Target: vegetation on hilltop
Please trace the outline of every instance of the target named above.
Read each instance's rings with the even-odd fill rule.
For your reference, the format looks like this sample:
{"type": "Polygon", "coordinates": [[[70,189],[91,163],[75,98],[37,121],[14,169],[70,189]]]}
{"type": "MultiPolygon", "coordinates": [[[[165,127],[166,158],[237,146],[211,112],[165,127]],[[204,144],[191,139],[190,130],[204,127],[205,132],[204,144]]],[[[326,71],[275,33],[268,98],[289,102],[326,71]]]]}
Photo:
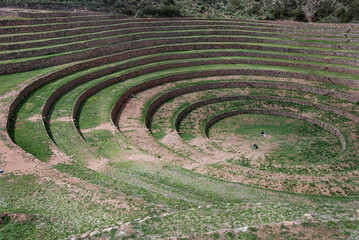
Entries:
{"type": "Polygon", "coordinates": [[[182,16],[191,17],[228,18],[255,19],[269,20],[286,19],[301,21],[328,22],[355,22],[359,21],[359,0],[287,0],[283,1],[279,0],[221,0],[217,1],[213,0],[185,0],[181,1],[177,0],[98,0],[42,0],[1,0],[0,4],[4,5],[9,4],[14,4],[21,7],[38,8],[45,7],[53,9],[54,4],[62,9],[69,5],[70,10],[74,6],[79,7],[84,6],[89,10],[112,11],[119,12],[128,16],[147,17],[178,17],[182,16]]]}

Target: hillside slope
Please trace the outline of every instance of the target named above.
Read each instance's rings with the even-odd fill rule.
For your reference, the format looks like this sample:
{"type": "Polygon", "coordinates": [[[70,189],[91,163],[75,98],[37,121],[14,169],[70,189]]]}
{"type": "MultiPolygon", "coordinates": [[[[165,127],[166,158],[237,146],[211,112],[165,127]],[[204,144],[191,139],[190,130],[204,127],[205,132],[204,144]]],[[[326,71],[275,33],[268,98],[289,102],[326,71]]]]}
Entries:
{"type": "Polygon", "coordinates": [[[250,19],[259,19],[266,20],[287,19],[299,21],[330,22],[359,22],[359,0],[347,1],[349,0],[288,0],[284,1],[274,0],[222,0],[218,1],[208,0],[185,0],[181,1],[175,0],[88,0],[63,0],[59,1],[51,0],[1,0],[2,6],[12,6],[41,9],[42,8],[56,10],[87,9],[95,11],[112,11],[129,16],[146,17],[173,17],[177,16],[190,17],[225,18],[250,19]]]}
{"type": "Polygon", "coordinates": [[[194,18],[128,18],[114,13],[82,11],[51,11],[7,8],[14,16],[0,18],[0,170],[0,239],[167,239],[359,239],[359,127],[359,24],[302,23],[291,21],[274,21],[194,18]]]}

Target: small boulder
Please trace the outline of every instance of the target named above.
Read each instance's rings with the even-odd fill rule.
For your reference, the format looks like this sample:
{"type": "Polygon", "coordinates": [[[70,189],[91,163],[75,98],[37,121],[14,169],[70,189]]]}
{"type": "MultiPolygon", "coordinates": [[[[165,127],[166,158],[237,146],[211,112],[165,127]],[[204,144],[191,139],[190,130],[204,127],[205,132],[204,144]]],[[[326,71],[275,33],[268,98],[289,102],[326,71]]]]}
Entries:
{"type": "Polygon", "coordinates": [[[315,219],[309,214],[304,214],[303,216],[305,220],[311,221],[315,219]]]}
{"type": "Polygon", "coordinates": [[[283,224],[285,226],[291,226],[295,223],[294,222],[288,221],[284,221],[283,224]]]}
{"type": "Polygon", "coordinates": [[[108,227],[110,228],[107,228],[102,231],[103,233],[110,232],[114,229],[116,228],[108,227]]]}
{"type": "Polygon", "coordinates": [[[233,230],[236,234],[240,232],[240,231],[243,232],[247,232],[248,230],[248,226],[244,226],[244,227],[237,228],[233,230]]]}
{"type": "Polygon", "coordinates": [[[127,237],[127,233],[123,231],[119,231],[116,235],[118,236],[116,237],[122,238],[127,237]]]}
{"type": "Polygon", "coordinates": [[[89,233],[85,233],[81,234],[80,238],[81,236],[81,239],[84,239],[88,237],[89,235],[89,233]]]}
{"type": "Polygon", "coordinates": [[[91,238],[96,236],[100,234],[100,232],[98,231],[93,231],[95,232],[91,232],[89,235],[91,238]]]}

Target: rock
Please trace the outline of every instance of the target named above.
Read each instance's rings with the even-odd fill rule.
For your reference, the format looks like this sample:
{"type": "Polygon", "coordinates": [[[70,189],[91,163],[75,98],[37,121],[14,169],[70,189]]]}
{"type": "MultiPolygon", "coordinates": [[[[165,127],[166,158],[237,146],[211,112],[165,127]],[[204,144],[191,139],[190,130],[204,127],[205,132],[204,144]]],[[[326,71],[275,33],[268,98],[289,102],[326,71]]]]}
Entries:
{"type": "Polygon", "coordinates": [[[120,238],[127,237],[127,233],[123,231],[119,231],[116,235],[118,235],[116,236],[120,238]]]}
{"type": "Polygon", "coordinates": [[[312,216],[309,214],[304,214],[303,217],[308,220],[314,220],[312,216]]]}
{"type": "Polygon", "coordinates": [[[103,233],[110,232],[114,229],[116,228],[108,227],[110,228],[107,228],[102,231],[103,233]]]}
{"type": "Polygon", "coordinates": [[[99,231],[95,231],[89,234],[89,235],[91,238],[100,234],[100,232],[99,231]]]}
{"type": "Polygon", "coordinates": [[[164,217],[168,215],[170,215],[170,213],[164,213],[160,215],[160,217],[164,217]]]}
{"type": "Polygon", "coordinates": [[[81,236],[81,239],[84,239],[88,237],[89,235],[88,231],[87,233],[81,234],[80,238],[81,236]]]}
{"type": "Polygon", "coordinates": [[[242,232],[247,232],[248,230],[248,226],[244,226],[246,227],[237,228],[233,230],[236,234],[237,233],[241,231],[242,232]]]}
{"type": "Polygon", "coordinates": [[[148,216],[146,217],[145,218],[138,221],[140,223],[145,222],[147,220],[152,218],[148,216]]]}
{"type": "Polygon", "coordinates": [[[132,225],[131,224],[131,222],[127,222],[123,225],[128,226],[132,225]]]}
{"type": "Polygon", "coordinates": [[[291,226],[294,225],[294,222],[289,221],[285,221],[284,220],[283,225],[287,226],[291,226]]]}

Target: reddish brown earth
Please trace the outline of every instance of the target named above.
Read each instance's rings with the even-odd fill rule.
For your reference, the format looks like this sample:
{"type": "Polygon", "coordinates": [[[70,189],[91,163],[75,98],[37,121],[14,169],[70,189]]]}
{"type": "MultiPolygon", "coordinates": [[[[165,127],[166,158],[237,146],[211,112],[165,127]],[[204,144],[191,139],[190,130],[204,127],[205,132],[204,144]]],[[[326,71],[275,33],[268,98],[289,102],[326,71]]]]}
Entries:
{"type": "Polygon", "coordinates": [[[32,221],[33,219],[33,217],[27,214],[19,213],[15,213],[5,212],[0,214],[0,225],[4,224],[3,223],[3,219],[4,217],[8,217],[12,222],[17,223],[23,223],[28,221],[32,221]]]}

